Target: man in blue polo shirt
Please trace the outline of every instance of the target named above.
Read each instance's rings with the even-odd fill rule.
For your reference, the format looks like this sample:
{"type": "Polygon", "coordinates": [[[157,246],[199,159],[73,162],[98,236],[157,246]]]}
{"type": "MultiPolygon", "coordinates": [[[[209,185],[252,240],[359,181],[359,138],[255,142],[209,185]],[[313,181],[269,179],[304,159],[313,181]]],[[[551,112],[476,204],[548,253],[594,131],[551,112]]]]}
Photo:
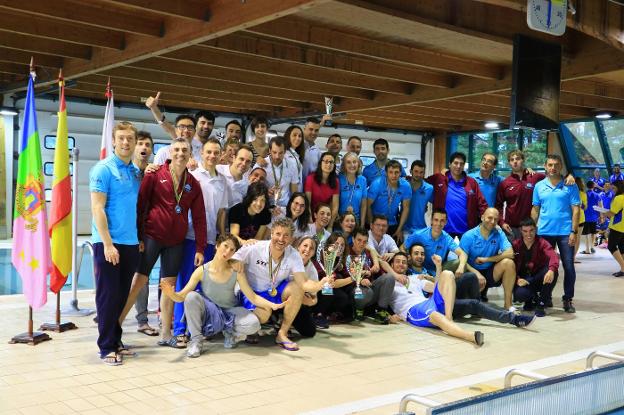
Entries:
{"type": "Polygon", "coordinates": [[[410,213],[405,226],[404,230],[406,234],[427,227],[425,219],[425,214],[428,208],[428,204],[433,202],[433,186],[424,180],[425,174],[425,163],[420,160],[415,160],[411,166],[411,176],[409,179],[412,191],[412,196],[410,206],[410,213]]]}
{"type": "MultiPolygon", "coordinates": [[[[386,171],[385,167],[388,162],[389,146],[388,141],[382,138],[374,140],[373,149],[376,159],[362,170],[362,174],[366,179],[368,187],[370,186],[375,179],[386,175],[386,171]]],[[[400,166],[401,173],[401,177],[405,177],[406,175],[402,166],[400,166]]]]}
{"type": "Polygon", "coordinates": [[[503,231],[497,228],[499,213],[496,208],[489,207],[481,217],[482,223],[466,232],[461,238],[460,247],[468,256],[467,269],[476,274],[479,279],[485,278],[486,285],[481,298],[486,299],[487,289],[491,287],[503,285],[504,291],[504,308],[508,310],[512,307],[512,297],[516,276],[515,264],[513,260],[514,254],[512,247],[503,231]]]}
{"type": "Polygon", "coordinates": [[[409,215],[412,192],[409,183],[404,179],[400,177],[401,173],[401,166],[399,162],[395,160],[389,160],[385,167],[386,175],[375,179],[368,189],[367,198],[368,207],[367,211],[368,223],[372,225],[372,217],[375,215],[385,215],[388,220],[388,232],[395,240],[399,242],[403,240],[403,228],[409,215]]]}
{"type": "Polygon", "coordinates": [[[482,277],[479,281],[473,272],[466,272],[467,255],[447,232],[443,230],[447,222],[447,215],[445,209],[434,209],[432,213],[431,226],[429,227],[417,230],[407,237],[404,243],[401,247],[401,251],[406,252],[411,252],[411,247],[416,244],[420,244],[424,247],[425,255],[424,264],[426,269],[432,270],[435,269],[435,265],[431,259],[433,255],[439,255],[445,261],[449,252],[454,252],[457,256],[459,260],[449,261],[444,264],[444,268],[455,272],[457,290],[456,295],[457,298],[469,298],[480,299],[479,291],[485,287],[486,280],[482,277]]]}
{"type": "Polygon", "coordinates": [[[609,181],[612,185],[615,181],[624,181],[624,173],[621,172],[621,167],[619,163],[617,163],[613,165],[613,174],[610,176],[609,181]]]}
{"type": "Polygon", "coordinates": [[[574,296],[574,288],[576,276],[574,265],[574,250],[578,229],[580,199],[578,186],[574,185],[565,185],[561,176],[562,162],[560,155],[551,154],[547,156],[545,168],[547,177],[536,184],[533,194],[531,218],[538,224],[537,233],[551,244],[553,248],[558,247],[564,270],[564,288],[563,303],[564,311],[574,314],[575,310],[572,300],[574,296]]]}
{"type": "Polygon", "coordinates": [[[140,170],[131,162],[137,141],[137,130],[130,122],[120,122],[113,128],[113,140],[114,154],[97,163],[90,171],[90,188],[93,219],[92,224],[93,258],[95,266],[96,286],[96,304],[98,312],[98,337],[97,342],[103,362],[108,365],[122,365],[122,357],[133,353],[123,347],[121,342],[122,330],[119,319],[127,299],[133,276],[137,268],[139,257],[139,243],[137,233],[137,201],[140,183],[140,170]]]}
{"type": "Polygon", "coordinates": [[[492,153],[484,153],[481,160],[481,165],[479,171],[468,175],[476,180],[483,195],[489,207],[494,207],[496,202],[496,195],[498,187],[502,180],[503,179],[494,172],[498,162],[497,156],[492,153]]]}

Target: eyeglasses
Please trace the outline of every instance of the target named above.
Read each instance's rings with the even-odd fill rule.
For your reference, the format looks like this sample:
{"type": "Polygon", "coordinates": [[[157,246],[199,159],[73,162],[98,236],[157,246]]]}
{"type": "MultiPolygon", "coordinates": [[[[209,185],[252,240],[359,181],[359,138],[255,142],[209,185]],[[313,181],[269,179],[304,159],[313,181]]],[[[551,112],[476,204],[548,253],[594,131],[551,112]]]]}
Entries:
{"type": "Polygon", "coordinates": [[[190,131],[194,131],[195,129],[195,127],[191,125],[178,125],[175,127],[183,131],[186,130],[190,131]]]}

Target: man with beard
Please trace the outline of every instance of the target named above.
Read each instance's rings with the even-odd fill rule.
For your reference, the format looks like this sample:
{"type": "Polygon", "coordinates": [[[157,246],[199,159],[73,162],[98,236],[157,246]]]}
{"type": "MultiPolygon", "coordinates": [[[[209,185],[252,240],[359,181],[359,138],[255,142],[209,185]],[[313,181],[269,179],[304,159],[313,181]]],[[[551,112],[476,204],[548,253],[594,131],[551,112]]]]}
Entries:
{"type": "MultiPolygon", "coordinates": [[[[251,149],[248,145],[242,145],[237,152],[232,163],[229,165],[217,165],[216,170],[225,177],[230,194],[234,194],[233,188],[234,184],[242,180],[244,175],[249,169],[253,160],[253,153],[251,149]]],[[[232,207],[234,204],[231,200],[228,204],[228,209],[232,207]]]]}

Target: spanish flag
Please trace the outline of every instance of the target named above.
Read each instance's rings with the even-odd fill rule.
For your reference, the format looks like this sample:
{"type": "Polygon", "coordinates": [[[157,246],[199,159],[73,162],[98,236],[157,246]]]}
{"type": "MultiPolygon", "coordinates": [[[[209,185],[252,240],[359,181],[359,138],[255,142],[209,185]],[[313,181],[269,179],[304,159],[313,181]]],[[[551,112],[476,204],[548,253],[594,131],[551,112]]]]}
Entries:
{"type": "Polygon", "coordinates": [[[60,92],[60,107],[58,113],[58,119],[54,163],[54,176],[53,181],[49,231],[51,239],[52,270],[50,281],[50,290],[58,294],[65,283],[72,266],[72,218],[71,211],[72,205],[71,182],[69,171],[69,160],[67,116],[64,92],[64,82],[61,74],[59,78],[60,92]]]}

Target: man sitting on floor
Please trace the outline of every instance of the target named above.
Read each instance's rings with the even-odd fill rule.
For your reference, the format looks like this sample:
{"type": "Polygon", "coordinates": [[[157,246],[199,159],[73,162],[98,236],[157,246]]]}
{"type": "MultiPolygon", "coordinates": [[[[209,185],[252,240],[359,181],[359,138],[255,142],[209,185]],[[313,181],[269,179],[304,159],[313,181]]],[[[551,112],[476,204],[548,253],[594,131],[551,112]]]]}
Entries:
{"type": "MultiPolygon", "coordinates": [[[[507,323],[512,324],[518,327],[526,327],[534,321],[535,315],[528,316],[514,313],[486,303],[482,303],[479,299],[460,299],[456,298],[454,303],[453,314],[453,318],[461,318],[467,315],[483,317],[483,318],[501,323],[507,323]]],[[[420,279],[424,279],[435,282],[429,271],[423,267],[425,256],[425,252],[424,247],[420,244],[414,244],[410,250],[410,261],[412,265],[408,271],[409,275],[415,275],[420,279]]],[[[478,284],[475,278],[474,283],[478,293],[478,284]]]]}
{"type": "Polygon", "coordinates": [[[479,279],[482,275],[486,281],[486,286],[482,293],[482,300],[487,302],[487,288],[503,285],[504,291],[504,306],[506,310],[512,308],[512,293],[516,277],[515,266],[513,260],[513,251],[511,245],[502,230],[496,228],[499,218],[498,210],[494,208],[487,208],[481,218],[482,223],[471,229],[462,236],[459,247],[468,254],[468,270],[475,273],[479,279]]]}

